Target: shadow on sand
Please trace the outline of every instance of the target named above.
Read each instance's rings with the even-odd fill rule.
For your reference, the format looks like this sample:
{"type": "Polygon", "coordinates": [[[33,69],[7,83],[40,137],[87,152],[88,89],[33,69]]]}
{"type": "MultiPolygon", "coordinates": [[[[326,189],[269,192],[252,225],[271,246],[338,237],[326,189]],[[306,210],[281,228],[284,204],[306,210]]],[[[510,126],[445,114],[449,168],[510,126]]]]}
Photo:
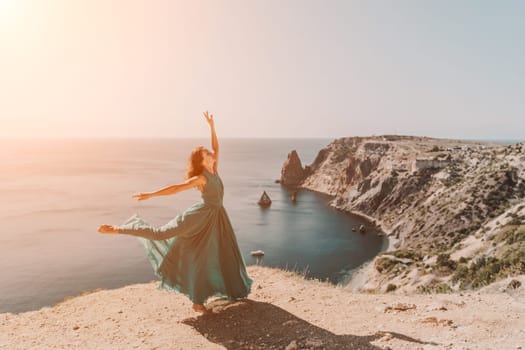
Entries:
{"type": "MultiPolygon", "coordinates": [[[[292,341],[296,341],[297,349],[364,349],[383,349],[370,343],[375,340],[384,336],[384,331],[369,336],[337,335],[297,317],[285,310],[269,303],[253,301],[248,299],[241,301],[229,301],[225,299],[217,299],[207,304],[206,307],[213,310],[213,314],[185,319],[181,322],[193,327],[211,342],[222,345],[228,349],[285,349],[292,341]]],[[[405,341],[423,344],[428,343],[396,333],[388,332],[395,338],[405,341]]]]}

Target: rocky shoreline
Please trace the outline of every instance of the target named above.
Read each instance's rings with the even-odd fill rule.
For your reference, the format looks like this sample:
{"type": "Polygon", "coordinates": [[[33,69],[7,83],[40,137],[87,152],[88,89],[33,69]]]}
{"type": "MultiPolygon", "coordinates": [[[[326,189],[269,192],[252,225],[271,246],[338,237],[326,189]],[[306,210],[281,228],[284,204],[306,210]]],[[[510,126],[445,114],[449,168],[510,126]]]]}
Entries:
{"type": "Polygon", "coordinates": [[[333,199],[330,205],[340,210],[360,216],[373,223],[386,233],[389,242],[387,252],[382,253],[360,271],[359,283],[350,283],[353,289],[373,291],[420,291],[424,292],[461,290],[481,287],[509,275],[525,274],[525,144],[519,143],[514,145],[408,136],[384,135],[368,137],[350,137],[335,140],[320,151],[313,163],[303,167],[297,152],[292,151],[283,165],[280,182],[285,186],[309,190],[331,195],[333,199]]]}

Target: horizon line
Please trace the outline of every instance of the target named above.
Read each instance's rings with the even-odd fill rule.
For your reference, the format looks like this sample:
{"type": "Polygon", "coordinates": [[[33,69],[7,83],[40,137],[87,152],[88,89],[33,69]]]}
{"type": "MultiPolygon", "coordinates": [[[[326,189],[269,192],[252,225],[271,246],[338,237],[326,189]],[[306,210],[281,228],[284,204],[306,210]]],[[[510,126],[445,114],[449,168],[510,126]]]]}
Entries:
{"type": "MultiPolygon", "coordinates": [[[[435,139],[453,140],[460,141],[478,141],[523,142],[525,138],[503,138],[499,137],[495,138],[459,138],[455,137],[414,135],[406,134],[390,134],[353,135],[345,136],[304,136],[300,137],[296,136],[225,136],[219,137],[219,139],[228,140],[228,139],[235,140],[262,139],[270,140],[287,139],[313,139],[326,140],[330,139],[335,140],[344,138],[361,137],[365,138],[368,137],[394,136],[409,137],[415,137],[435,139]]],[[[209,139],[209,136],[185,136],[181,137],[177,136],[46,136],[0,136],[0,140],[67,140],[75,139],[82,140],[106,140],[110,139],[149,140],[184,140],[209,139]]]]}

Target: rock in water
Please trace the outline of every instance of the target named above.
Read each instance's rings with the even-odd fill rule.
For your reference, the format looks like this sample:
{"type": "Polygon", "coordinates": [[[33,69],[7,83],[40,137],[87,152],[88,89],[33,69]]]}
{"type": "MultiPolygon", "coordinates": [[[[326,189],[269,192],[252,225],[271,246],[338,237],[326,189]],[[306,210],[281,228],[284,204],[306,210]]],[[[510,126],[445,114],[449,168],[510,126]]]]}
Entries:
{"type": "Polygon", "coordinates": [[[259,199],[258,204],[262,207],[266,207],[270,206],[272,202],[270,198],[266,192],[267,191],[263,191],[263,195],[262,193],[260,200],[259,199]]]}
{"type": "Polygon", "coordinates": [[[296,151],[297,150],[292,150],[288,155],[287,159],[283,165],[281,172],[281,184],[288,186],[298,186],[303,180],[305,176],[305,171],[301,163],[301,161],[296,151]]]}
{"type": "Polygon", "coordinates": [[[291,196],[291,199],[293,203],[296,203],[297,199],[297,191],[294,191],[291,196]]]}

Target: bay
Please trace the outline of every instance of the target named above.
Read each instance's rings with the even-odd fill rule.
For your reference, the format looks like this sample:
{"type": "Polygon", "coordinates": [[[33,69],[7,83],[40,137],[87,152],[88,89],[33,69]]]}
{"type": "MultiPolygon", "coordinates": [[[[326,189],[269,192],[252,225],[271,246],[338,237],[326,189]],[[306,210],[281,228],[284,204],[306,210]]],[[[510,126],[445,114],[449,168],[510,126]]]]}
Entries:
{"type": "MultiPolygon", "coordinates": [[[[193,190],[139,202],[131,198],[134,193],[151,191],[183,181],[183,176],[191,150],[198,145],[209,146],[209,139],[0,139],[0,217],[2,224],[0,235],[0,263],[3,269],[0,284],[0,312],[20,312],[52,305],[66,297],[99,288],[116,288],[130,284],[148,282],[156,279],[140,243],[131,236],[102,235],[96,231],[101,224],[119,225],[136,213],[156,226],[162,225],[200,199],[200,192],[193,190]]],[[[290,192],[274,181],[279,178],[282,165],[291,150],[296,149],[304,165],[312,162],[319,151],[333,140],[327,139],[291,139],[222,139],[219,171],[225,186],[224,205],[233,224],[241,252],[247,265],[258,264],[297,271],[309,278],[327,280],[335,284],[346,279],[351,271],[372,258],[381,250],[385,240],[373,232],[363,234],[352,232],[351,228],[366,222],[357,217],[336,211],[327,205],[331,197],[308,191],[300,191],[295,204],[290,200],[290,192]],[[264,190],[269,194],[273,202],[270,208],[262,209],[256,203],[264,190]],[[249,252],[261,249],[266,253],[263,258],[252,257],[249,252]]]]}

